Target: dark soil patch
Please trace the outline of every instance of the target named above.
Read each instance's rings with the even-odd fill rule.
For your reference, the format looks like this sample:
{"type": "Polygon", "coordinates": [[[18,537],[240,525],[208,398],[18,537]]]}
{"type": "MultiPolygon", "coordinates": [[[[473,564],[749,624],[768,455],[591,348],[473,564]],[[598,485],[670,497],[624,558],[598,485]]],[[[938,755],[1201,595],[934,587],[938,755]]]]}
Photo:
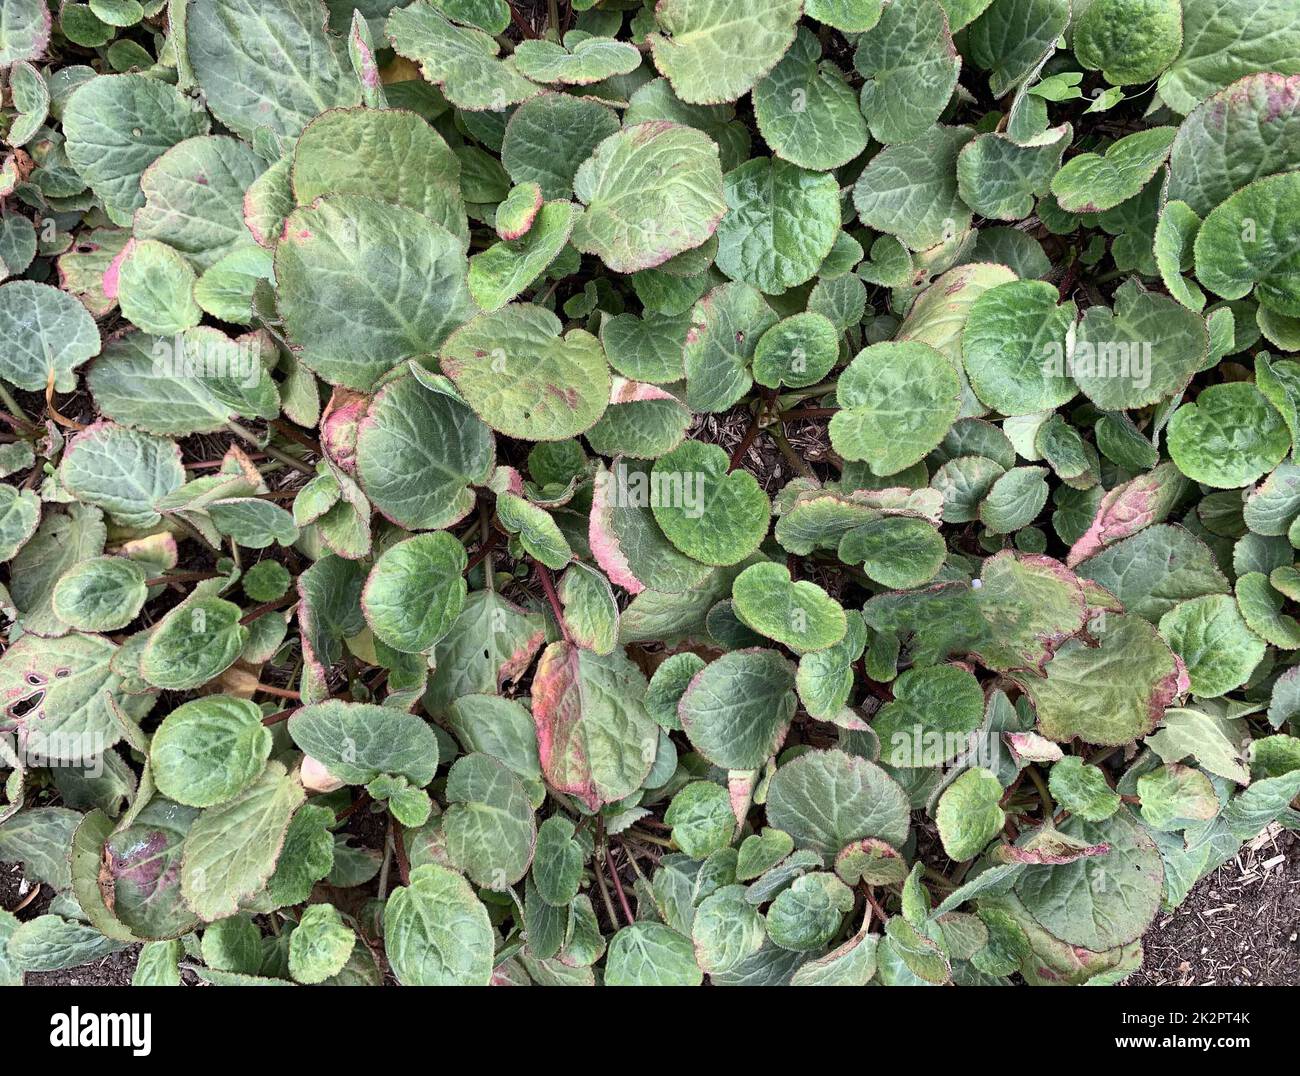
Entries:
{"type": "Polygon", "coordinates": [[[1129,980],[1129,985],[1300,986],[1300,837],[1275,826],[1242,848],[1237,857],[1198,884],[1175,912],[1161,917],[1143,940],[1145,959],[1143,968],[1129,980]]]}

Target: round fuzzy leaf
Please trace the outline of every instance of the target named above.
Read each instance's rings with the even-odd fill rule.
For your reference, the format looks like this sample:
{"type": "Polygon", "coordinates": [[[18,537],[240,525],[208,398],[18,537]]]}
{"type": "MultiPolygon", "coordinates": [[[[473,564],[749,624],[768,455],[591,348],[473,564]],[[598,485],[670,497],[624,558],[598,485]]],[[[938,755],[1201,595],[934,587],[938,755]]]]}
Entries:
{"type": "Polygon", "coordinates": [[[984,698],[978,682],[970,671],[954,665],[939,665],[927,667],[914,667],[901,673],[894,685],[894,698],[881,708],[871,727],[881,742],[881,759],[892,767],[914,768],[944,765],[966,749],[970,735],[983,724],[984,698]]]}
{"type": "Polygon", "coordinates": [[[467,265],[460,240],[412,209],[351,195],[330,195],[290,215],[274,256],[279,305],[290,340],[300,347],[299,360],[330,383],[370,392],[379,377],[410,358],[427,358],[474,310],[466,283],[467,265]]]}
{"type": "Polygon", "coordinates": [[[445,795],[448,805],[441,822],[447,854],[453,866],[461,870],[477,885],[500,892],[521,880],[531,863],[536,832],[533,808],[519,779],[500,761],[485,754],[469,754],[457,760],[448,772],[445,795]]]}
{"type": "Polygon", "coordinates": [[[37,60],[42,57],[49,43],[52,24],[51,13],[44,0],[5,0],[0,11],[0,68],[7,68],[16,61],[37,60]]]}
{"type": "Polygon", "coordinates": [[[1095,0],[1085,8],[1074,30],[1073,46],[1077,59],[1088,69],[1101,70],[1107,82],[1116,85],[1152,82],[1178,55],[1183,41],[1183,14],[1180,0],[1141,0],[1140,4],[1126,0],[1095,0]]]}
{"type": "Polygon", "coordinates": [[[48,285],[22,280],[0,286],[0,378],[19,388],[31,391],[43,391],[52,377],[55,390],[71,393],[76,387],[75,369],[101,350],[100,332],[87,310],[75,297],[48,285]]]}
{"type": "Polygon", "coordinates": [[[323,765],[332,776],[349,784],[365,784],[384,774],[406,777],[418,789],[431,782],[437,767],[439,754],[437,740],[428,724],[418,716],[389,707],[332,700],[300,709],[289,719],[288,729],[293,741],[303,752],[323,765]]]}
{"type": "Polygon", "coordinates": [[[1300,247],[1296,242],[1295,222],[1300,219],[1300,171],[1262,178],[1237,191],[1208,214],[1195,240],[1196,276],[1207,288],[1226,299],[1241,299],[1253,289],[1258,302],[1276,312],[1291,317],[1300,316],[1300,247]]]}
{"type": "Polygon", "coordinates": [[[839,356],[839,332],[829,319],[819,313],[808,312],[791,315],[763,333],[754,352],[753,361],[753,376],[758,383],[770,388],[787,387],[798,388],[817,384],[830,372],[839,356]]]}
{"type": "Polygon", "coordinates": [[[164,243],[190,258],[197,270],[206,270],[234,249],[248,243],[250,234],[244,223],[244,195],[266,168],[265,162],[245,143],[225,136],[206,136],[186,139],[165,152],[145,170],[139,182],[146,201],[134,215],[134,235],[137,240],[154,239],[164,243]]]}
{"type": "Polygon", "coordinates": [[[854,663],[861,657],[867,641],[866,629],[860,613],[850,609],[846,614],[847,629],[843,640],[825,650],[801,656],[796,679],[799,697],[809,714],[819,719],[826,720],[835,718],[847,703],[855,680],[854,663]]]}
{"type": "Polygon", "coordinates": [[[129,244],[123,258],[118,264],[117,298],[123,316],[146,332],[161,336],[175,335],[197,325],[203,313],[194,297],[196,276],[188,261],[177,251],[159,242],[147,240],[129,244]]]}
{"type": "Polygon", "coordinates": [[[757,908],[746,900],[746,886],[728,885],[720,888],[701,901],[692,920],[691,931],[696,960],[700,968],[710,973],[719,973],[731,970],[761,949],[765,936],[764,921],[757,908]]]}
{"type": "Polygon", "coordinates": [[[637,667],[619,650],[603,657],[565,642],[548,645],[539,662],[533,680],[533,712],[543,773],[552,788],[575,796],[591,809],[623,798],[639,788],[652,767],[659,744],[658,728],[645,710],[646,681],[637,667]]]}
{"type": "Polygon", "coordinates": [[[750,284],[767,294],[778,294],[813,277],[833,245],[840,230],[839,188],[833,176],[805,170],[780,159],[754,158],[725,176],[724,189],[728,212],[718,225],[717,267],[731,279],[750,284]]]}
{"type": "Polygon", "coordinates": [[[1294,170],[1300,163],[1300,75],[1286,76],[1274,73],[1259,73],[1246,76],[1197,105],[1182,124],[1171,149],[1169,199],[1184,201],[1200,218],[1258,177],[1294,170]]]}
{"type": "Polygon", "coordinates": [[[513,55],[520,73],[536,82],[572,85],[587,85],[634,71],[640,66],[641,56],[635,45],[605,37],[583,37],[569,47],[544,39],[526,39],[520,42],[513,55]]]}
{"type": "Polygon", "coordinates": [[[468,232],[460,184],[460,161],[433,127],[417,114],[397,109],[377,110],[362,108],[328,111],[309,124],[296,143],[291,183],[299,205],[308,205],[325,194],[362,195],[406,207],[437,223],[466,245],[468,232]]]}
{"type": "Polygon", "coordinates": [[[911,142],[921,136],[938,120],[955,88],[962,60],[953,44],[944,7],[938,0],[896,0],[885,7],[877,24],[859,39],[853,65],[866,80],[862,88],[861,107],[875,139],[886,144],[911,142]]]}
{"type": "Polygon", "coordinates": [[[1103,154],[1085,153],[1072,158],[1056,175],[1050,185],[1062,210],[1071,213],[1091,213],[1110,209],[1137,195],[1165,161],[1177,131],[1174,127],[1156,127],[1127,136],[1111,144],[1103,154]]]}
{"type": "Polygon", "coordinates": [[[1020,555],[1004,550],[985,561],[981,571],[978,602],[981,615],[990,628],[990,640],[980,642],[978,658],[988,668],[1001,671],[1017,668],[1041,669],[1062,642],[1084,629],[1087,616],[1087,599],[1079,580],[1058,561],[1046,556],[1020,555]]]}
{"type": "Polygon", "coordinates": [[[502,164],[515,183],[537,182],[546,200],[572,197],[574,177],[580,165],[589,158],[599,144],[619,130],[619,120],[613,110],[595,100],[563,93],[547,92],[523,103],[512,114],[506,126],[501,147],[502,164]]]}
{"type": "Polygon", "coordinates": [[[347,963],[358,940],[356,934],[344,922],[339,912],[331,904],[311,904],[304,912],[289,938],[288,964],[290,973],[297,982],[308,984],[322,983],[340,972],[347,963]]]}
{"type": "Polygon", "coordinates": [[[1250,629],[1270,644],[1286,650],[1300,649],[1300,625],[1293,616],[1282,614],[1283,596],[1272,587],[1267,577],[1260,572],[1250,572],[1238,577],[1235,590],[1237,601],[1243,616],[1250,629]]]}
{"type": "Polygon", "coordinates": [[[359,104],[362,89],[346,63],[340,42],[326,32],[326,13],[316,0],[289,0],[269,7],[251,0],[194,0],[186,9],[181,46],[213,114],[229,129],[248,139],[262,127],[279,136],[296,136],[311,118],[326,109],[359,104]]]}
{"type": "Polygon", "coordinates": [[[723,181],[716,144],[699,130],[666,121],[652,121],[625,128],[603,140],[577,170],[572,184],[578,198],[587,208],[574,225],[571,242],[580,251],[597,255],[613,272],[631,273],[661,265],[676,254],[698,247],[712,235],[729,207],[723,196],[723,181]]]}
{"type": "Polygon", "coordinates": [[[463,544],[445,531],[416,536],[390,547],[377,560],[367,579],[361,602],[367,622],[379,639],[403,653],[425,653],[446,634],[464,606],[468,587],[463,576],[468,560],[463,544]]]}
{"type": "Polygon", "coordinates": [[[497,206],[494,221],[494,227],[499,237],[505,240],[515,240],[526,234],[533,225],[543,204],[543,197],[540,185],[532,180],[512,188],[506,198],[497,206]]]}
{"type": "Polygon", "coordinates": [[[815,35],[804,28],[778,65],[753,88],[753,104],[756,121],[765,141],[776,156],[807,169],[823,171],[837,168],[859,156],[868,144],[867,125],[859,108],[857,97],[836,65],[822,61],[822,49],[815,35]]]}
{"type": "Polygon", "coordinates": [[[830,433],[834,447],[846,460],[866,461],[877,475],[891,475],[918,461],[940,443],[959,413],[961,384],[954,366],[939,352],[925,344],[911,341],[875,344],[859,352],[840,377],[836,395],[842,409],[831,418],[830,433]]]}
{"type": "Polygon", "coordinates": [[[687,381],[686,401],[693,410],[715,412],[726,410],[740,399],[752,386],[749,363],[762,336],[779,320],[758,289],[742,283],[730,283],[713,289],[696,302],[691,312],[691,323],[685,337],[684,362],[687,381]]]}
{"type": "Polygon", "coordinates": [[[111,896],[112,914],[138,938],[176,938],[192,930],[200,922],[182,899],[180,891],[180,871],[183,842],[199,812],[156,795],[127,825],[108,836],[103,849],[105,888],[111,896]]]}
{"type": "Polygon", "coordinates": [[[564,612],[564,620],[576,643],[599,654],[611,654],[617,646],[619,611],[610,583],[603,574],[581,563],[574,563],[566,571],[557,588],[564,612]]]}
{"type": "Polygon", "coordinates": [[[692,678],[676,709],[680,724],[694,748],[714,765],[731,770],[759,769],[778,750],[785,737],[795,708],[793,667],[789,661],[770,649],[733,650],[703,668],[692,678]]]}
{"type": "Polygon", "coordinates": [[[1180,604],[1161,618],[1160,633],[1186,665],[1192,690],[1196,695],[1208,698],[1222,695],[1245,683],[1265,654],[1265,643],[1248,628],[1233,597],[1223,594],[1202,596],[1180,604]]]}
{"type": "Polygon", "coordinates": [[[1131,942],[1144,932],[1157,915],[1162,891],[1163,866],[1153,841],[1123,810],[1102,823],[1092,823],[1076,817],[1068,818],[1060,827],[1062,833],[1090,845],[1107,845],[1110,851],[1100,856],[1085,856],[1066,864],[1027,866],[1016,884],[1016,893],[1034,919],[1061,941],[1098,952],[1131,942]]]}
{"type": "Polygon", "coordinates": [[[1155,234],[1153,252],[1162,280],[1172,296],[1189,309],[1200,312],[1205,304],[1205,293],[1195,284],[1185,279],[1181,273],[1192,265],[1195,236],[1201,225],[1201,218],[1184,202],[1171,200],[1166,203],[1160,215],[1155,234]]]}
{"type": "Polygon", "coordinates": [[[962,336],[962,356],[972,388],[983,402],[1004,415],[1026,415],[1059,407],[1073,399],[1077,388],[1065,365],[1066,335],[1075,321],[1075,303],[1057,304],[1057,289],[1042,281],[1015,281],[986,290],[972,305],[962,336]]]}
{"type": "Polygon", "coordinates": [[[238,658],[248,639],[248,629],[239,623],[243,611],[231,602],[215,597],[198,595],[176,607],[163,618],[151,635],[140,656],[140,673],[150,684],[166,690],[183,691],[200,687],[221,674],[238,658]]]}
{"type": "Polygon", "coordinates": [[[65,148],[72,165],[105,204],[110,214],[126,216],[145,204],[139,181],[146,168],[171,147],[189,138],[205,135],[210,128],[205,110],[193,108],[193,101],[165,82],[140,74],[98,76],[81,85],[67,100],[63,114],[65,148]]]}
{"type": "Polygon", "coordinates": [[[989,71],[989,87],[994,98],[1001,98],[1033,73],[1066,30],[1071,16],[1071,6],[1067,0],[995,0],[990,4],[975,0],[944,0],[955,27],[973,19],[967,28],[964,51],[975,65],[989,71]]]}
{"type": "Polygon", "coordinates": [[[495,429],[511,437],[536,441],[561,441],[586,431],[598,420],[608,406],[611,384],[608,366],[598,340],[580,328],[562,336],[562,323],[553,313],[539,306],[518,303],[476,318],[452,334],[441,350],[441,367],[473,409],[495,429]]]}
{"type": "Polygon", "coordinates": [[[153,777],[160,791],[172,800],[193,807],[208,807],[232,799],[257,778],[271,752],[271,731],[263,726],[261,708],[246,700],[220,695],[194,700],[175,709],[162,721],[150,744],[150,761],[153,777]]]}
{"type": "Polygon", "coordinates": [[[943,792],[937,807],[936,819],[945,852],[953,861],[961,862],[973,858],[1000,833],[1005,822],[1005,814],[999,805],[1005,789],[990,770],[977,767],[966,771],[943,792]]]}
{"type": "Polygon", "coordinates": [[[494,462],[494,441],[490,431],[467,406],[449,394],[428,388],[412,375],[389,383],[376,395],[357,429],[356,472],[372,504],[390,520],[408,529],[437,529],[451,526],[468,514],[476,501],[468,486],[486,483],[494,462]]]}
{"type": "Polygon", "coordinates": [[[694,678],[706,665],[704,659],[691,651],[670,655],[658,666],[650,680],[646,698],[646,709],[662,729],[670,731],[682,728],[678,710],[680,700],[694,678]]]}
{"type": "Polygon", "coordinates": [[[736,822],[727,788],[710,781],[695,781],[684,786],[673,798],[664,816],[664,820],[672,829],[672,838],[685,854],[695,859],[704,859],[714,852],[729,846],[736,827],[736,822]]]}
{"type": "Polygon", "coordinates": [[[161,518],[154,506],[159,499],[179,488],[185,479],[178,446],[173,441],[144,434],[107,422],[98,422],[77,435],[67,444],[59,470],[60,480],[65,488],[82,502],[99,506],[125,525],[144,527],[153,526],[161,518]]]}
{"type": "Polygon", "coordinates": [[[661,923],[639,922],[620,929],[610,941],[606,956],[604,981],[606,986],[699,986],[704,976],[696,963],[691,940],[661,923]]]}
{"type": "Polygon", "coordinates": [[[888,147],[869,161],[854,186],[853,201],[863,225],[897,237],[911,250],[922,251],[954,238],[970,226],[972,213],[958,195],[956,166],[959,152],[974,135],[968,127],[935,126],[912,142],[888,147]]]}
{"type": "Polygon", "coordinates": [[[458,108],[470,111],[502,111],[512,104],[527,100],[540,92],[540,88],[520,74],[513,61],[498,59],[500,47],[491,35],[473,27],[459,26],[449,21],[430,0],[420,0],[408,6],[394,9],[387,22],[387,35],[397,54],[419,64],[426,79],[439,87],[446,99],[458,108]]]}
{"type": "Polygon", "coordinates": [[[1209,548],[1199,539],[1183,528],[1162,524],[1145,528],[1079,563],[1077,569],[1080,578],[1097,583],[1116,598],[1128,612],[1155,621],[1180,601],[1211,593],[1226,593],[1230,588],[1209,548]]]}
{"type": "Polygon", "coordinates": [[[1180,471],[1195,481],[1221,489],[1234,489],[1251,484],[1279,463],[1290,448],[1290,436],[1282,417],[1257,388],[1245,381],[1210,386],[1201,392],[1194,403],[1186,403],[1175,412],[1168,427],[1168,444],[1170,455],[1180,471]]]}
{"type": "Polygon", "coordinates": [[[1101,305],[1088,308],[1079,324],[1073,348],[1067,356],[1066,371],[1071,374],[1082,392],[1100,408],[1114,411],[1140,408],[1182,391],[1202,364],[1209,347],[1209,335],[1202,317],[1166,296],[1150,292],[1130,281],[1116,290],[1114,314],[1101,305]]]}
{"type": "Polygon", "coordinates": [[[793,582],[786,566],[769,562],[749,566],[735,579],[732,590],[734,610],[738,618],[750,628],[789,647],[798,654],[823,650],[839,642],[845,635],[847,624],[843,608],[820,587],[806,580],[793,582]]]}
{"type": "Polygon", "coordinates": [[[146,571],[139,562],[118,556],[106,556],[80,561],[61,576],[53,591],[52,600],[54,611],[58,618],[78,630],[100,632],[119,630],[134,620],[143,606],[147,596],[146,571]]]}
{"type": "Polygon", "coordinates": [[[690,314],[670,316],[647,311],[641,318],[627,313],[604,319],[600,331],[600,338],[610,364],[617,372],[634,381],[662,385],[681,380],[684,375],[684,351],[691,322],[690,314]]]}
{"type": "Polygon", "coordinates": [[[647,36],[656,68],[667,77],[679,99],[692,104],[713,104],[737,100],[776,65],[794,40],[802,5],[800,0],[778,0],[757,6],[742,0],[665,0],[655,7],[655,21],[659,31],[647,36]]]}
{"type": "Polygon", "coordinates": [[[963,148],[958,157],[957,170],[959,194],[972,210],[983,216],[1003,220],[1016,220],[1032,215],[1035,196],[1045,194],[1051,179],[1058,169],[1073,132],[1069,123],[1043,132],[1023,145],[1008,136],[998,133],[981,134],[963,148]]]}
{"type": "Polygon", "coordinates": [[[907,798],[900,786],[879,767],[861,757],[838,750],[812,750],[779,767],[768,789],[767,813],[770,824],[791,834],[798,846],[832,857],[852,841],[866,837],[877,837],[898,848],[906,841],[909,828],[909,810],[907,798]]]}
{"type": "Polygon", "coordinates": [[[1061,808],[1088,821],[1099,822],[1111,817],[1120,807],[1122,799],[1110,786],[1104,772],[1096,766],[1085,763],[1079,756],[1067,756],[1053,765],[1049,779],[1049,790],[1061,808]]]}
{"type": "Polygon", "coordinates": [[[840,541],[839,558],[847,564],[862,564],[865,572],[874,580],[891,589],[907,589],[927,583],[937,575],[947,556],[947,550],[942,537],[934,526],[926,520],[898,516],[882,518],[848,532],[840,541]]]}
{"type": "Polygon", "coordinates": [[[625,456],[652,461],[681,445],[692,419],[691,411],[670,393],[654,386],[619,380],[614,381],[610,406],[597,424],[587,431],[587,439],[594,452],[606,456],[625,456]]]}
{"type": "Polygon", "coordinates": [[[414,986],[488,986],[492,976],[495,937],[488,912],[463,877],[437,864],[425,864],[411,871],[409,886],[396,888],[384,909],[385,952],[399,983],[414,986]]]}
{"type": "Polygon", "coordinates": [[[708,565],[735,565],[756,551],[768,531],[771,505],[752,474],[742,470],[728,471],[729,460],[723,448],[690,440],[656,461],[651,475],[658,494],[651,502],[654,518],[670,542],[683,553],[708,565]]]}
{"type": "Polygon", "coordinates": [[[854,899],[851,889],[830,872],[814,872],[795,878],[790,887],[779,893],[769,908],[765,918],[767,932],[773,943],[782,948],[801,952],[818,949],[825,945],[839,929],[845,914],[852,910],[854,899]]]}
{"type": "Polygon", "coordinates": [[[1063,743],[1076,736],[1087,743],[1110,746],[1130,743],[1154,730],[1168,705],[1187,688],[1186,671],[1152,626],[1138,616],[1108,614],[1097,646],[1091,648],[1076,638],[1066,641],[1047,665],[1045,678],[1014,673],[1013,677],[1032,700],[1043,735],[1063,743]]]}

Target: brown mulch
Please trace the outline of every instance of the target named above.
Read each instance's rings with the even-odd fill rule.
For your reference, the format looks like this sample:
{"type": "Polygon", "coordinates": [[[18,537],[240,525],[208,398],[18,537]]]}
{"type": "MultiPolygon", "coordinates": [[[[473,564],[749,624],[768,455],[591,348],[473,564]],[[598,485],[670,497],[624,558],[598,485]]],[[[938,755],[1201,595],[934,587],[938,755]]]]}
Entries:
{"type": "Polygon", "coordinates": [[[1128,985],[1163,986],[1199,986],[1300,985],[1300,837],[1273,824],[1213,875],[1199,883],[1175,912],[1161,916],[1143,940],[1145,959],[1142,969],[1128,981],[1128,985]]]}

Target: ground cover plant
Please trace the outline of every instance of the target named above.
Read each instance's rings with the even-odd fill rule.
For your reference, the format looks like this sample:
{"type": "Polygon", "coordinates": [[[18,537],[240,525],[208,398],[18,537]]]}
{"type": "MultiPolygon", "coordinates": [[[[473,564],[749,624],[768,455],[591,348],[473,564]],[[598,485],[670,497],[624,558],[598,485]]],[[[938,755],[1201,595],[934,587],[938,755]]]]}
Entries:
{"type": "Polygon", "coordinates": [[[1266,827],[1300,825],[1300,565],[1300,27],[1292,0],[554,0],[549,5],[488,0],[0,0],[0,424],[0,559],[7,563],[0,679],[0,861],[20,864],[26,886],[0,909],[0,984],[131,954],[137,984],[1119,984],[1142,965],[1142,934],[1266,827]]]}

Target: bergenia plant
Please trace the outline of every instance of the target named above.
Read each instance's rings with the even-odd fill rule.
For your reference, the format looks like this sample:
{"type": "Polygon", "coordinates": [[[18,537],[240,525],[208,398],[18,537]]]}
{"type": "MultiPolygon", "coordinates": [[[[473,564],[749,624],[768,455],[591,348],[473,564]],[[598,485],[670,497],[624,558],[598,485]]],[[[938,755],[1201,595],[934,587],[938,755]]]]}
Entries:
{"type": "Polygon", "coordinates": [[[1144,932],[1266,826],[1300,826],[1300,565],[1300,23],[1293,0],[398,0],[0,0],[0,464],[0,556],[7,566],[0,679],[0,861],[21,864],[27,898],[0,911],[0,983],[138,951],[137,984],[1118,984],[1142,965],[1144,932]]]}

